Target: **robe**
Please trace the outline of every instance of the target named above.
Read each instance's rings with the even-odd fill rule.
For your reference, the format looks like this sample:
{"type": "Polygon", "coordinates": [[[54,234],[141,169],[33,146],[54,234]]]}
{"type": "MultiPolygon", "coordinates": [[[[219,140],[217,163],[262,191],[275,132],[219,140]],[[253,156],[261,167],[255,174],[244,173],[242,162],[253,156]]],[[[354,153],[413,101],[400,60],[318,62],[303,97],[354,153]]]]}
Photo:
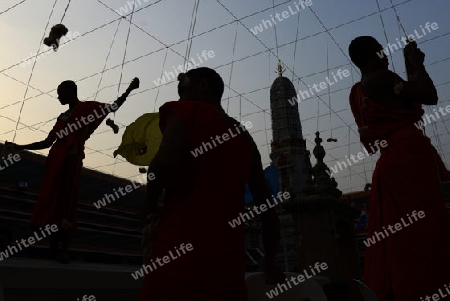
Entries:
{"type": "Polygon", "coordinates": [[[50,150],[45,165],[44,177],[37,201],[30,220],[30,225],[34,228],[55,224],[61,229],[64,218],[73,225],[71,230],[76,231],[77,215],[77,195],[84,156],[84,146],[85,142],[100,124],[107,115],[108,111],[107,104],[91,101],[85,101],[78,104],[71,114],[64,113],[59,116],[53,130],[57,133],[57,138],[50,150]]]}
{"type": "Polygon", "coordinates": [[[387,146],[380,149],[381,156],[377,162],[373,175],[368,224],[367,238],[375,238],[376,242],[367,247],[364,256],[364,281],[382,301],[418,300],[439,293],[440,288],[445,293],[445,285],[450,285],[450,214],[445,207],[440,182],[450,180],[450,175],[436,150],[429,140],[415,124],[420,120],[424,112],[420,103],[412,102],[399,109],[390,109],[363,96],[360,82],[353,86],[350,96],[350,105],[357,124],[360,129],[360,140],[369,152],[376,141],[386,140],[387,146]],[[424,217],[415,219],[411,217],[413,212],[423,211],[424,217]],[[395,233],[389,230],[388,226],[395,227],[400,222],[401,229],[392,228],[395,233]],[[385,234],[383,238],[380,232],[385,234]]]}
{"type": "Polygon", "coordinates": [[[250,174],[251,158],[250,146],[242,134],[238,134],[236,129],[228,124],[212,105],[198,101],[177,101],[164,104],[160,109],[160,127],[163,134],[166,127],[167,114],[170,112],[180,118],[186,128],[186,143],[182,152],[183,160],[174,176],[176,184],[166,189],[164,207],[151,257],[157,268],[147,273],[144,280],[139,300],[164,301],[175,300],[198,301],[202,300],[215,301],[246,301],[245,270],[246,265],[245,246],[245,226],[230,227],[229,222],[239,217],[240,212],[245,212],[244,202],[245,188],[250,174]],[[193,249],[180,256],[176,253],[176,248],[180,249],[181,244],[191,244],[193,249]],[[227,132],[229,139],[213,143],[211,137],[222,136],[227,132]],[[155,261],[169,255],[170,261],[161,266],[155,261]],[[194,150],[207,145],[202,154],[194,150]],[[170,253],[178,258],[173,259],[170,253]]]}

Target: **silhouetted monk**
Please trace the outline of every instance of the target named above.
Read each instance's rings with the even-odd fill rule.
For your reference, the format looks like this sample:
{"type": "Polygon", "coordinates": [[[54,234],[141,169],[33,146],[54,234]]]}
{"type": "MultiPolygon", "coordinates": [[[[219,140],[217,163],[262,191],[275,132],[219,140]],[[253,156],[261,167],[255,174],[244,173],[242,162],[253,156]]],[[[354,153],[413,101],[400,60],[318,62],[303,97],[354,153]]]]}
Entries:
{"type": "Polygon", "coordinates": [[[69,105],[69,109],[59,116],[55,125],[45,140],[25,145],[12,144],[16,150],[37,150],[51,147],[46,162],[43,184],[40,191],[36,205],[33,211],[30,223],[32,227],[43,227],[49,224],[57,224],[59,231],[50,236],[50,256],[60,262],[65,263],[69,262],[68,250],[70,241],[76,229],[77,215],[77,195],[84,154],[84,145],[86,141],[109,113],[117,111],[125,101],[131,91],[139,87],[139,79],[135,78],[124,94],[111,104],[107,104],[94,101],[80,101],[77,96],[77,87],[74,81],[64,81],[58,86],[57,93],[61,105],[69,105]],[[61,242],[61,250],[58,249],[61,242]]]}
{"type": "Polygon", "coordinates": [[[373,37],[363,36],[353,40],[349,47],[349,53],[352,60],[362,73],[361,81],[353,86],[350,96],[350,105],[360,132],[360,139],[369,153],[377,141],[386,140],[387,146],[380,148],[381,155],[373,174],[367,237],[373,239],[369,246],[366,243],[364,281],[381,300],[431,300],[425,298],[445,291],[445,286],[450,284],[450,216],[445,207],[439,182],[449,180],[450,176],[440,157],[430,141],[415,124],[420,121],[423,114],[422,105],[435,105],[438,101],[437,91],[423,64],[425,55],[419,50],[414,42],[408,44],[404,50],[409,80],[405,81],[396,74],[388,70],[388,59],[382,52],[382,47],[373,37]]]}
{"type": "MultiPolygon", "coordinates": [[[[157,206],[160,193],[165,187],[165,200],[158,231],[153,245],[150,259],[146,263],[146,275],[139,300],[187,300],[242,301],[247,300],[244,275],[246,263],[245,248],[245,229],[243,224],[234,228],[230,226],[229,222],[239,217],[240,213],[245,212],[244,203],[245,186],[248,182],[255,202],[261,204],[271,197],[262,169],[261,158],[256,145],[248,132],[240,130],[240,135],[236,130],[240,123],[226,114],[220,103],[224,88],[223,80],[214,70],[207,68],[198,68],[179,75],[178,92],[181,100],[166,103],[160,109],[160,127],[163,134],[163,139],[159,150],[148,169],[148,173],[154,173],[155,179],[148,182],[145,215],[150,214],[148,222],[156,223],[158,219],[157,206]],[[204,154],[194,153],[195,148],[205,145],[204,154]],[[228,133],[228,138],[222,138],[228,133]],[[229,133],[230,128],[234,136],[229,133]]],[[[263,241],[265,248],[265,267],[267,279],[270,283],[283,282],[285,277],[275,266],[274,260],[278,247],[280,233],[279,222],[274,207],[262,213],[263,227],[263,241]]],[[[145,247],[149,248],[147,238],[145,247]]]]}

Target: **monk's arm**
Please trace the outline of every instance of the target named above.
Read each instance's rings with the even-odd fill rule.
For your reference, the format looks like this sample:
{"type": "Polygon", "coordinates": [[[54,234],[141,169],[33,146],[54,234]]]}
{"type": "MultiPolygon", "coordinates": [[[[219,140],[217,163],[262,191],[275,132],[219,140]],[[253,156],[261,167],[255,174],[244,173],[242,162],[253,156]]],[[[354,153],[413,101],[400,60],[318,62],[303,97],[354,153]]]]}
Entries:
{"type": "Polygon", "coordinates": [[[407,100],[416,101],[422,104],[427,105],[436,105],[438,101],[438,94],[433,82],[427,72],[423,64],[419,64],[416,66],[414,66],[414,72],[412,75],[411,79],[404,83],[404,89],[401,95],[403,97],[407,100]]]}
{"type": "Polygon", "coordinates": [[[374,101],[385,102],[389,105],[399,100],[405,102],[417,102],[426,105],[436,105],[438,101],[438,94],[433,82],[427,72],[424,65],[425,54],[418,48],[416,42],[410,42],[404,49],[404,56],[406,67],[408,74],[408,81],[405,81],[396,74],[388,70],[381,70],[374,73],[369,76],[366,76],[367,80],[363,84],[363,92],[365,89],[368,93],[366,95],[374,101]]]}
{"type": "Polygon", "coordinates": [[[116,112],[123,104],[131,92],[135,89],[139,88],[139,80],[138,78],[134,78],[127,89],[117,100],[113,102],[113,105],[111,105],[111,109],[108,111],[112,112],[116,112]]]}
{"type": "Polygon", "coordinates": [[[404,49],[404,57],[408,76],[408,80],[405,85],[402,97],[427,105],[436,105],[438,101],[438,94],[433,82],[426,70],[424,64],[425,54],[418,48],[416,42],[410,42],[404,49]]]}
{"type": "Polygon", "coordinates": [[[436,104],[438,99],[437,92],[433,83],[425,69],[424,65],[415,67],[415,75],[412,80],[406,81],[396,74],[388,70],[381,70],[369,76],[362,82],[364,94],[373,101],[386,105],[395,106],[395,103],[406,102],[418,102],[422,104],[429,105],[436,104]],[[396,84],[402,84],[397,88],[398,90],[396,95],[396,84]]]}
{"type": "Polygon", "coordinates": [[[13,145],[14,149],[19,151],[22,150],[39,150],[48,148],[52,146],[57,137],[55,131],[51,130],[48,136],[45,140],[29,144],[24,145],[20,145],[12,143],[11,144],[13,145]]]}
{"type": "Polygon", "coordinates": [[[181,152],[184,146],[186,139],[186,131],[183,123],[176,115],[169,113],[167,119],[167,125],[158,151],[151,163],[148,169],[148,173],[154,173],[154,179],[147,182],[147,191],[144,205],[142,211],[142,217],[145,219],[148,214],[155,213],[157,208],[157,202],[164,188],[166,188],[170,175],[173,175],[175,170],[181,163],[181,152]]]}

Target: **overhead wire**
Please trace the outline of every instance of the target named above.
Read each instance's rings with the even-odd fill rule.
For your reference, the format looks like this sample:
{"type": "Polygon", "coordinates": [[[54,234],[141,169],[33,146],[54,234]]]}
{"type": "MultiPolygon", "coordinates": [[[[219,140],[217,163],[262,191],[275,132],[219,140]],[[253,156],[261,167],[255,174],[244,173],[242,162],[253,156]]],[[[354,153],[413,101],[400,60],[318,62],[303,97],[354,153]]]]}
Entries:
{"type": "Polygon", "coordinates": [[[26,2],[28,0],[23,0],[19,2],[4,10],[0,12],[0,16],[9,11],[13,9],[26,2]]]}
{"type": "MultiPolygon", "coordinates": [[[[375,0],[378,8],[380,20],[382,25],[384,35],[386,40],[386,44],[389,44],[389,40],[387,34],[384,22],[381,12],[381,7],[380,9],[379,1],[377,0],[375,0]]],[[[395,67],[394,61],[392,56],[390,56],[391,60],[392,68],[393,66],[394,73],[397,73],[395,67]]],[[[387,55],[387,53],[384,54],[387,55]]]]}
{"type": "MultiPolygon", "coordinates": [[[[242,94],[240,97],[241,100],[242,96],[242,94]]],[[[288,1],[287,0],[287,2],[288,2],[288,1]]],[[[409,1],[408,0],[408,2],[409,2],[409,1]]],[[[272,9],[273,9],[273,8],[272,7],[272,9]]],[[[293,74],[294,74],[294,73],[293,72],[293,74]]]]}
{"type": "MultiPolygon", "coordinates": [[[[130,17],[130,23],[129,25],[125,43],[124,52],[121,66],[120,75],[117,93],[117,99],[119,98],[121,85],[123,77],[123,72],[126,58],[129,40],[130,35],[131,31],[131,26],[136,6],[136,2],[134,0],[133,2],[133,6],[132,11],[130,17]]],[[[115,157],[113,166],[112,175],[114,175],[116,166],[117,165],[118,157],[115,157]]],[[[114,111],[114,118],[116,115],[116,111],[114,111]]]]}
{"type": "Polygon", "coordinates": [[[68,2],[63,14],[60,22],[62,24],[67,12],[71,2],[71,0],[68,0],[68,2]]]}
{"type": "MultiPolygon", "coordinates": [[[[35,60],[32,67],[25,91],[19,112],[19,115],[17,121],[13,138],[12,142],[15,142],[15,139],[17,134],[17,130],[21,117],[25,101],[30,85],[31,79],[32,79],[35,68],[37,61],[38,60],[35,60]]],[[[44,33],[40,41],[39,46],[37,53],[38,53],[41,48],[42,43],[46,35],[47,30],[49,26],[51,18],[54,12],[55,7],[58,0],[55,0],[54,5],[53,3],[52,9],[48,18],[47,23],[44,30],[44,33]]]]}
{"type": "MultiPolygon", "coordinates": [[[[279,48],[278,43],[277,28],[277,24],[278,23],[274,22],[274,27],[273,25],[274,30],[276,46],[276,56],[279,57],[279,48]]],[[[275,16],[275,0],[272,0],[273,8],[273,13],[275,16]]]]}
{"type": "MultiPolygon", "coordinates": [[[[329,71],[330,71],[329,64],[329,42],[327,37],[327,60],[326,58],[327,66],[327,78],[331,77],[330,76],[329,71]]],[[[331,135],[330,139],[333,138],[333,132],[332,117],[331,110],[329,111],[330,129],[331,132],[330,137],[331,135]]],[[[332,86],[328,85],[328,98],[329,106],[331,109],[331,87],[332,86]]]]}
{"type": "MultiPolygon", "coordinates": [[[[299,37],[300,19],[300,15],[302,14],[298,14],[297,20],[296,37],[294,45],[294,52],[292,72],[291,82],[294,82],[295,68],[296,62],[296,58],[297,48],[299,37]]],[[[278,46],[278,43],[277,44],[278,46]]],[[[298,83],[299,85],[299,82],[298,83]]]]}
{"type": "MultiPolygon", "coordinates": [[[[258,36],[254,35],[254,38],[269,51],[279,60],[281,61],[281,59],[274,53],[272,51],[267,45],[258,38],[258,36]]],[[[237,19],[237,18],[234,14],[234,13],[229,10],[220,0],[216,0],[236,21],[237,19]]],[[[336,114],[341,121],[345,124],[347,124],[342,118],[342,117],[338,115],[330,108],[330,110],[332,110],[334,114],[336,114]]],[[[241,24],[247,31],[251,33],[251,30],[241,22],[239,21],[241,24]]],[[[319,96],[317,96],[320,101],[327,105],[325,101],[319,96]]],[[[293,72],[288,66],[284,66],[291,72],[293,72]]],[[[307,86],[308,86],[301,78],[300,80],[307,86]]],[[[325,31],[328,33],[326,29],[325,31]]],[[[333,37],[332,39],[335,41],[333,37]]],[[[338,47],[340,48],[339,44],[338,47]]],[[[331,33],[330,36],[332,36],[331,33]]],[[[353,129],[352,129],[353,131],[355,130],[353,129]]]]}
{"type": "MultiPolygon", "coordinates": [[[[115,42],[116,37],[120,27],[121,21],[124,19],[120,19],[117,25],[117,27],[115,31],[109,48],[101,74],[94,97],[94,99],[97,99],[97,96],[100,91],[100,86],[102,82],[103,78],[112,49],[115,42]]],[[[119,84],[119,89],[120,87],[120,82],[119,84]]]]}
{"type": "MultiPolygon", "coordinates": [[[[165,53],[161,70],[160,78],[162,78],[164,74],[165,66],[167,61],[167,57],[169,52],[169,48],[168,47],[165,53]]],[[[158,85],[157,87],[157,91],[155,99],[153,111],[156,111],[156,106],[158,101],[161,85],[158,85]]]]}
{"type": "Polygon", "coordinates": [[[188,33],[187,45],[185,57],[185,66],[187,66],[187,62],[189,61],[191,51],[193,42],[193,37],[195,30],[195,28],[199,6],[200,0],[195,0],[192,14],[190,27],[188,33]]]}
{"type": "MultiPolygon", "coordinates": [[[[277,57],[279,61],[281,59],[263,42],[256,36],[255,35],[255,39],[261,44],[270,52],[276,57],[277,57]]],[[[235,20],[239,20],[237,18],[220,0],[216,0],[235,20]]],[[[347,124],[342,118],[342,117],[336,114],[337,113],[330,108],[333,112],[333,113],[337,115],[339,119],[345,124],[347,124]]],[[[251,33],[250,29],[241,22],[239,21],[244,28],[249,32],[251,33]]],[[[326,103],[321,97],[316,95],[317,98],[326,105],[326,103]]],[[[289,67],[286,67],[288,70],[294,73],[289,67]]],[[[304,81],[300,78],[301,81],[307,86],[308,86],[304,81]]],[[[354,131],[354,129],[349,128],[354,131]]]]}
{"type": "Polygon", "coordinates": [[[119,97],[120,93],[120,87],[122,80],[123,76],[123,72],[126,59],[127,52],[130,34],[131,32],[131,23],[134,15],[136,3],[133,0],[133,7],[132,12],[130,18],[130,22],[126,38],[124,51],[123,58],[122,60],[120,73],[119,84],[117,92],[117,97],[119,97]]]}
{"type": "MultiPolygon", "coordinates": [[[[82,34],[73,40],[82,38],[118,21],[121,18],[128,16],[130,14],[121,15],[105,4],[100,0],[96,0],[100,3],[120,16],[119,18],[112,20],[94,28],[82,34]]],[[[154,52],[158,52],[167,48],[167,47],[171,48],[187,41],[187,39],[183,39],[170,45],[164,44],[158,39],[154,36],[145,31],[141,28],[135,24],[134,25],[146,34],[150,36],[157,41],[164,45],[164,47],[158,50],[150,52],[142,56],[143,57],[153,54],[154,52]]],[[[372,16],[377,14],[380,12],[374,12],[346,22],[345,22],[333,27],[328,28],[328,30],[334,30],[339,28],[345,26],[372,16]]],[[[202,32],[198,34],[193,36],[192,38],[196,38],[201,36],[212,32],[227,26],[235,22],[236,20],[232,21],[202,32]]],[[[241,21],[245,19],[270,9],[273,7],[270,7],[265,9],[261,10],[237,19],[237,21],[241,21]]],[[[147,9],[163,1],[164,0],[158,0],[134,11],[137,12],[147,9]]],[[[313,34],[307,35],[297,40],[301,41],[327,32],[325,31],[320,31],[313,34]]],[[[4,72],[17,66],[25,61],[20,61],[0,70],[0,73],[4,72]]],[[[395,7],[401,6],[415,0],[406,0],[395,5],[395,7]]],[[[279,45],[281,47],[295,43],[295,41],[279,45]]],[[[277,6],[290,2],[289,0],[284,2],[276,5],[277,6]]],[[[386,8],[380,11],[383,12],[391,8],[386,8]]],[[[35,58],[36,56],[27,59],[29,60],[35,58]]],[[[50,49],[42,53],[52,50],[50,49]]],[[[263,51],[264,53],[267,51],[263,51]]],[[[138,57],[137,59],[142,57],[138,57]]]]}
{"type": "MultiPolygon", "coordinates": [[[[232,76],[234,68],[234,63],[236,52],[237,39],[238,35],[239,24],[240,23],[236,22],[236,28],[234,40],[233,45],[232,56],[232,60],[230,69],[230,73],[228,82],[228,86],[232,87],[231,86],[232,76]]],[[[231,90],[230,89],[228,90],[227,107],[226,109],[227,115],[229,111],[230,97],[231,90]]]]}

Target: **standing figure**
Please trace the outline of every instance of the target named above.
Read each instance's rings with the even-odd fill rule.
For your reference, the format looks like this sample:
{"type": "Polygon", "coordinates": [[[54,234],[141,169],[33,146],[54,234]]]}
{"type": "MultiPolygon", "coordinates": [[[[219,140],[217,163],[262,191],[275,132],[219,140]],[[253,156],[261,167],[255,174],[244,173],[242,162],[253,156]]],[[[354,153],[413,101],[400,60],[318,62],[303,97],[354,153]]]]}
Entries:
{"type": "MultiPolygon", "coordinates": [[[[178,93],[181,100],[165,103],[160,109],[160,126],[163,136],[159,150],[149,167],[148,172],[154,174],[154,179],[147,184],[147,195],[143,215],[148,217],[149,229],[143,247],[151,251],[144,266],[146,274],[139,300],[186,300],[247,301],[245,281],[246,256],[245,251],[245,220],[238,226],[231,221],[251,214],[245,211],[245,188],[247,183],[258,207],[271,197],[263,172],[260,154],[251,136],[239,122],[227,115],[221,105],[224,83],[219,74],[208,68],[198,68],[179,75],[178,93]],[[158,201],[163,188],[165,191],[164,206],[159,220],[158,201]]],[[[280,226],[274,207],[261,212],[263,224],[263,241],[265,252],[265,270],[268,283],[284,282],[284,276],[274,263],[280,236],[280,226]]]]}
{"type": "Polygon", "coordinates": [[[388,60],[380,44],[374,37],[362,36],[353,40],[349,47],[349,53],[352,60],[362,73],[361,81],[353,86],[350,96],[350,105],[356,122],[359,128],[360,140],[371,155],[379,150],[381,154],[373,174],[368,225],[367,240],[372,239],[371,244],[366,244],[364,276],[364,281],[382,301],[424,300],[444,289],[450,282],[450,215],[445,207],[440,182],[450,180],[450,176],[440,157],[421,127],[417,126],[423,115],[422,105],[436,105],[438,101],[437,91],[423,64],[425,55],[417,47],[414,41],[406,45],[404,52],[408,73],[408,81],[404,80],[388,69],[388,60]],[[372,147],[380,143],[381,147],[372,147]]]}
{"type": "Polygon", "coordinates": [[[107,104],[94,101],[79,101],[77,94],[77,85],[72,81],[64,81],[59,85],[57,90],[59,102],[63,105],[69,105],[69,109],[58,117],[55,125],[45,140],[25,145],[19,145],[12,143],[6,143],[13,146],[15,150],[38,150],[51,147],[46,162],[43,182],[36,205],[31,216],[30,225],[34,228],[44,227],[49,224],[57,224],[59,231],[50,236],[50,257],[62,263],[69,263],[68,253],[69,243],[76,229],[77,224],[77,196],[84,155],[84,144],[109,113],[117,111],[125,101],[131,91],[139,87],[139,79],[135,78],[124,94],[111,104],[107,104]]]}

